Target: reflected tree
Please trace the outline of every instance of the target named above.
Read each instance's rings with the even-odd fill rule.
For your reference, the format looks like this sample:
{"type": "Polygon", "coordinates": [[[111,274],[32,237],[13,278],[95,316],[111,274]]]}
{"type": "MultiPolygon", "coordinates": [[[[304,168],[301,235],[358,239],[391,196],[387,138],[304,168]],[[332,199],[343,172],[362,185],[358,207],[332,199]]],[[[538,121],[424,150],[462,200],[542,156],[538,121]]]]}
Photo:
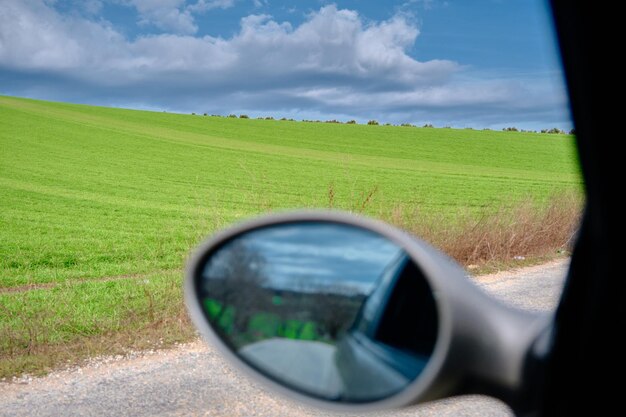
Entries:
{"type": "Polygon", "coordinates": [[[216,252],[207,265],[204,271],[202,284],[204,297],[207,302],[206,310],[212,323],[223,332],[230,335],[230,339],[237,348],[249,343],[263,339],[275,337],[285,337],[295,339],[310,339],[334,343],[345,329],[346,331],[352,324],[365,298],[362,288],[348,284],[338,277],[333,281],[314,276],[297,276],[286,277],[290,285],[278,288],[268,275],[271,270],[263,253],[246,238],[233,240],[216,252]]]}
{"type": "Polygon", "coordinates": [[[256,311],[265,310],[269,304],[268,292],[264,287],[268,280],[265,271],[266,260],[262,255],[243,240],[238,240],[229,244],[218,252],[207,267],[205,271],[204,292],[207,297],[216,301],[220,304],[220,310],[213,318],[214,323],[219,324],[223,316],[230,307],[234,311],[233,326],[236,331],[241,332],[246,331],[249,322],[256,311]]]}

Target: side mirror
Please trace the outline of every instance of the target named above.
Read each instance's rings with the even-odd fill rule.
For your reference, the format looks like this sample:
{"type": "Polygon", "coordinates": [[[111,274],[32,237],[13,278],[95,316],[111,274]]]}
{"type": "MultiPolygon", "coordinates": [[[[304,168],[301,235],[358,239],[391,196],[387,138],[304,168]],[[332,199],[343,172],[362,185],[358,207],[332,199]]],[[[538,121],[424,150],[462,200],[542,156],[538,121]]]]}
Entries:
{"type": "Polygon", "coordinates": [[[511,309],[488,297],[468,280],[463,270],[452,261],[425,243],[388,225],[348,214],[332,212],[302,212],[265,217],[220,233],[202,246],[189,262],[185,286],[186,302],[193,321],[207,339],[247,372],[278,389],[319,405],[344,410],[396,407],[457,394],[480,393],[497,396],[515,407],[520,403],[527,405],[531,389],[526,382],[530,371],[537,372],[541,354],[536,343],[548,327],[547,317],[511,309]]]}

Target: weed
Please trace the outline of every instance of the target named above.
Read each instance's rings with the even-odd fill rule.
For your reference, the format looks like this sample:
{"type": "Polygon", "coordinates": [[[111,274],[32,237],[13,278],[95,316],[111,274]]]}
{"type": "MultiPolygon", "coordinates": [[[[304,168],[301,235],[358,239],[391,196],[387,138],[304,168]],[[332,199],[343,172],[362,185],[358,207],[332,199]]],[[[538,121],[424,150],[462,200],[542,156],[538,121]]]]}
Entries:
{"type": "Polygon", "coordinates": [[[456,129],[389,127],[381,129],[355,123],[288,123],[240,118],[236,115],[208,117],[53,103],[0,96],[0,337],[0,375],[43,371],[69,359],[151,345],[159,334],[174,342],[194,334],[186,322],[180,294],[180,270],[191,249],[209,234],[240,219],[275,209],[329,207],[380,217],[426,238],[464,264],[491,264],[516,257],[540,256],[562,247],[574,231],[580,208],[580,197],[551,199],[555,191],[580,195],[582,187],[572,136],[456,129]]]}
{"type": "Polygon", "coordinates": [[[396,205],[389,214],[381,213],[382,217],[431,243],[465,266],[505,265],[510,266],[515,264],[515,260],[528,258],[545,259],[570,250],[578,227],[582,210],[582,202],[579,193],[563,192],[549,196],[546,200],[538,201],[528,198],[509,205],[484,207],[482,213],[460,212],[453,218],[436,215],[423,215],[418,207],[409,207],[405,205],[396,205]]]}

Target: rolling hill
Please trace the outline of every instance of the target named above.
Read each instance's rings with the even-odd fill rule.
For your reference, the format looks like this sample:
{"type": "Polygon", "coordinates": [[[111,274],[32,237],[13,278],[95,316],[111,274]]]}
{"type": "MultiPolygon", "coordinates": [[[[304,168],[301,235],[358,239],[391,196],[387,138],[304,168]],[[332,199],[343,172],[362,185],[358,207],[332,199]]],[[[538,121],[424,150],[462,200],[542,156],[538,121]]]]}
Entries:
{"type": "Polygon", "coordinates": [[[528,133],[277,121],[150,112],[48,102],[0,96],[0,243],[2,287],[63,281],[72,278],[93,278],[180,268],[190,248],[211,232],[238,219],[269,210],[304,207],[331,207],[380,215],[400,204],[419,207],[423,213],[436,212],[452,217],[460,210],[479,210],[530,196],[538,200],[557,190],[582,188],[572,136],[528,133]]]}

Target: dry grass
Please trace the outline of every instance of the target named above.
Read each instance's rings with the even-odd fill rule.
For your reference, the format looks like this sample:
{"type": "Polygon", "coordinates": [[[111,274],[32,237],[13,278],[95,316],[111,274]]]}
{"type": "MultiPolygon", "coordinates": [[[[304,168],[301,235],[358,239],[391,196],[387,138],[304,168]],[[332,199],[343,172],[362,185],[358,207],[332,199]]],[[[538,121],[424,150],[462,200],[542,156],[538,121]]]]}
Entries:
{"type": "Polygon", "coordinates": [[[25,374],[42,375],[59,367],[76,365],[89,358],[97,356],[123,354],[134,351],[169,347],[176,343],[188,341],[195,336],[195,331],[189,320],[184,307],[180,282],[181,272],[166,274],[156,274],[145,280],[102,281],[62,285],[52,288],[35,289],[17,293],[5,294],[0,297],[0,380],[25,374]]]}
{"type": "Polygon", "coordinates": [[[489,270],[495,267],[504,268],[551,258],[560,254],[568,253],[575,237],[582,211],[583,200],[579,194],[570,192],[556,193],[543,201],[524,200],[505,207],[486,207],[479,216],[468,212],[461,212],[451,221],[450,216],[422,215],[418,208],[397,205],[390,214],[380,216],[387,221],[420,237],[446,253],[462,265],[471,269],[478,268],[489,270]]]}
{"type": "Polygon", "coordinates": [[[180,313],[173,317],[146,324],[140,327],[126,330],[117,330],[95,335],[81,335],[69,341],[65,341],[30,344],[27,348],[14,350],[0,358],[0,380],[7,379],[24,375],[42,376],[53,370],[71,366],[79,365],[90,358],[101,356],[127,355],[132,352],[166,348],[189,341],[196,337],[196,333],[185,311],[181,308],[180,313]]]}
{"type": "MultiPolygon", "coordinates": [[[[94,356],[123,354],[131,351],[169,347],[176,343],[191,340],[195,335],[184,308],[180,286],[180,271],[144,275],[141,280],[125,277],[121,280],[94,282],[79,282],[29,290],[13,294],[0,294],[4,298],[0,305],[0,379],[25,374],[41,375],[61,366],[79,364],[84,360],[94,356]],[[12,299],[16,306],[8,307],[2,304],[12,299]],[[94,288],[80,289],[90,284],[94,288]]],[[[420,237],[442,250],[466,267],[481,272],[540,262],[568,252],[579,223],[582,201],[577,193],[558,193],[543,201],[525,200],[506,207],[485,207],[478,216],[475,212],[459,212],[458,216],[423,214],[417,206],[397,205],[390,211],[377,213],[379,217],[420,237]]],[[[351,205],[353,212],[372,212],[375,197],[378,189],[374,188],[355,197],[351,205]]],[[[328,191],[329,207],[336,205],[335,189],[331,184],[328,191]]]]}

